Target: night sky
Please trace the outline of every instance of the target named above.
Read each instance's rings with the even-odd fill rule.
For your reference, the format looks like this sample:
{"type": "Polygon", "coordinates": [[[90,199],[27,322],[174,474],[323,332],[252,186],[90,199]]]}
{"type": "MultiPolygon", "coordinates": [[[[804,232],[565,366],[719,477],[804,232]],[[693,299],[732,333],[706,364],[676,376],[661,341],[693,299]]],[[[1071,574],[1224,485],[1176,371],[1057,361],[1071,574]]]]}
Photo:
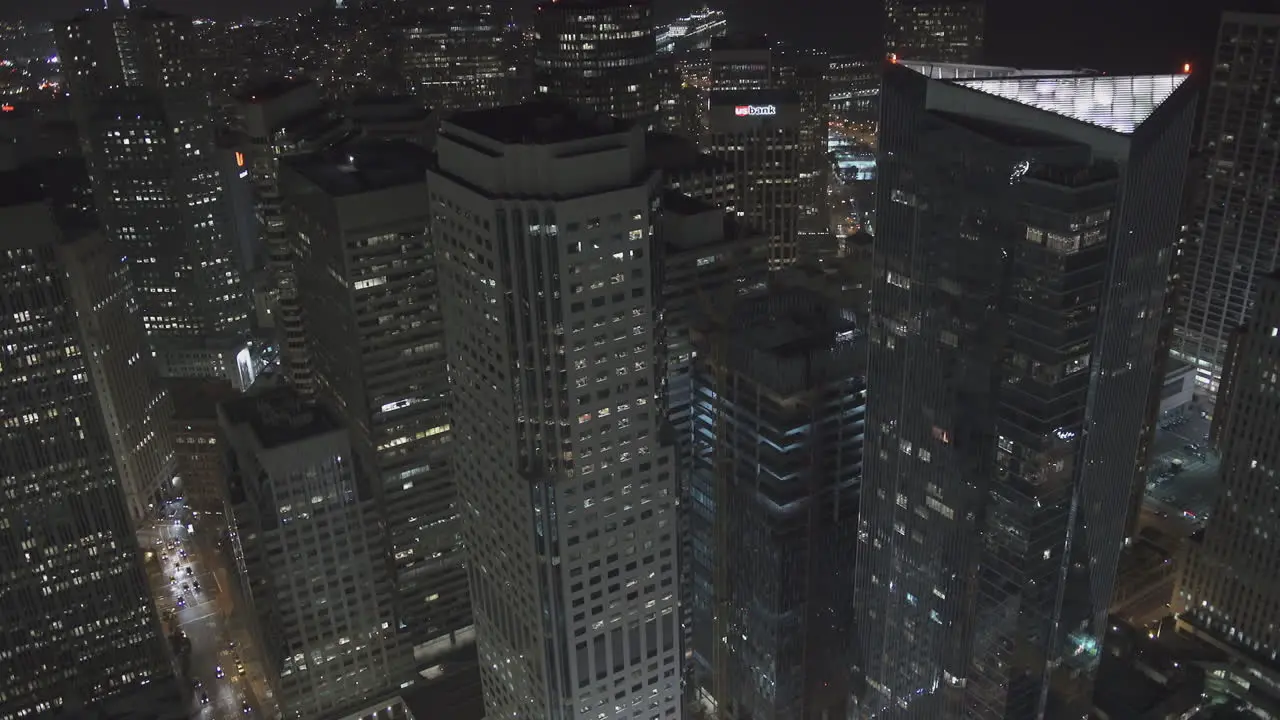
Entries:
{"type": "MultiPolygon", "coordinates": [[[[1061,68],[1090,67],[1110,72],[1175,72],[1186,60],[1202,65],[1213,41],[1221,8],[1227,3],[1245,0],[1022,0],[988,0],[987,49],[991,63],[1061,68]]],[[[780,39],[839,52],[862,54],[880,37],[876,10],[881,0],[720,0],[712,4],[727,9],[735,26],[755,32],[768,31],[780,39]]],[[[232,18],[267,7],[284,13],[313,4],[316,0],[156,0],[156,5],[180,12],[232,18]]],[[[0,0],[0,17],[37,17],[45,19],[72,14],[95,0],[0,0]]],[[[660,18],[670,18],[701,2],[697,0],[655,0],[660,18]]],[[[522,11],[532,6],[534,0],[506,0],[520,3],[522,11]]]]}

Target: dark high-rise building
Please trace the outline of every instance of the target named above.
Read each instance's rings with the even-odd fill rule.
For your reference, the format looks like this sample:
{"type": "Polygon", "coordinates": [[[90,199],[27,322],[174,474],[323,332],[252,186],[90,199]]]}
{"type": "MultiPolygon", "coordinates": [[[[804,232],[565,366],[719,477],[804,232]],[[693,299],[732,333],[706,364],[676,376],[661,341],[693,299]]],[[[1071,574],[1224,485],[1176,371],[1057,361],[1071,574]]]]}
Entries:
{"type": "Polygon", "coordinates": [[[281,190],[288,225],[303,250],[297,267],[299,296],[306,308],[306,329],[319,397],[339,409],[344,424],[352,433],[354,450],[381,503],[396,587],[398,627],[422,664],[438,664],[456,648],[472,643],[471,614],[449,448],[453,439],[435,243],[431,238],[427,187],[428,151],[410,142],[361,139],[332,150],[282,159],[281,190]]]}
{"type": "Polygon", "coordinates": [[[735,205],[736,213],[746,224],[763,232],[770,237],[770,267],[776,269],[795,263],[798,255],[798,235],[800,175],[800,139],[803,116],[795,93],[782,90],[716,92],[712,94],[709,118],[708,153],[730,165],[738,195],[735,205]]]}
{"type": "Polygon", "coordinates": [[[219,173],[209,99],[196,58],[191,20],[147,8],[131,10],[124,8],[88,13],[59,26],[59,46],[68,90],[94,182],[96,202],[110,240],[126,258],[153,354],[164,377],[225,377],[243,388],[253,381],[253,366],[247,345],[251,304],[241,274],[219,173]]]}
{"type": "Polygon", "coordinates": [[[659,117],[658,71],[655,29],[651,0],[551,0],[538,4],[535,17],[535,93],[552,95],[586,107],[595,112],[652,125],[659,117]]]}
{"type": "Polygon", "coordinates": [[[885,0],[885,37],[886,53],[904,59],[948,63],[976,63],[982,60],[984,42],[985,0],[885,0]]]}
{"type": "Polygon", "coordinates": [[[377,501],[359,466],[350,435],[335,413],[285,387],[222,404],[218,409],[228,473],[230,539],[244,605],[248,608],[254,636],[262,639],[267,681],[286,718],[338,717],[345,708],[361,705],[400,686],[406,666],[401,657],[410,650],[400,647],[392,601],[390,566],[384,561],[384,529],[377,501]]]}
{"type": "MultiPolygon", "coordinates": [[[[1214,416],[1214,434],[1219,440],[1222,461],[1217,499],[1202,541],[1190,544],[1178,594],[1180,626],[1203,634],[1236,650],[1238,655],[1268,666],[1259,677],[1275,677],[1280,638],[1274,622],[1280,615],[1280,593],[1275,584],[1275,568],[1280,559],[1280,547],[1270,533],[1277,531],[1275,518],[1280,511],[1280,497],[1275,478],[1280,459],[1280,448],[1276,442],[1276,428],[1280,426],[1280,406],[1276,402],[1280,379],[1275,371],[1280,364],[1280,274],[1272,273],[1255,280],[1257,292],[1248,322],[1232,337],[1214,416]]],[[[1264,693],[1277,694],[1273,686],[1264,693]]]]}
{"type": "Polygon", "coordinates": [[[710,46],[710,92],[743,91],[757,91],[773,87],[774,80],[773,65],[774,58],[768,38],[763,36],[732,35],[712,39],[710,46]]]}
{"type": "Polygon", "coordinates": [[[400,67],[408,90],[429,107],[444,112],[492,107],[507,102],[512,85],[504,50],[504,29],[501,17],[487,1],[474,3],[444,4],[408,9],[404,16],[395,21],[400,35],[400,67]]]}
{"type": "Polygon", "coordinates": [[[1280,187],[1280,153],[1269,118],[1280,98],[1280,88],[1258,80],[1280,74],[1280,13],[1258,14],[1224,12],[1208,89],[1199,149],[1204,161],[1203,194],[1185,248],[1183,316],[1177,326],[1173,353],[1197,368],[1197,383],[1211,393],[1218,391],[1230,334],[1246,319],[1254,297],[1256,279],[1280,265],[1280,219],[1269,188],[1280,187]]]}
{"type": "Polygon", "coordinates": [[[780,286],[718,308],[718,317],[703,317],[694,335],[692,435],[694,440],[688,530],[695,550],[691,555],[694,681],[726,716],[769,719],[845,717],[851,679],[857,511],[862,459],[865,341],[850,311],[835,306],[814,290],[780,286]]]}
{"type": "Polygon", "coordinates": [[[1075,76],[980,67],[888,64],[883,93],[868,376],[867,447],[859,525],[858,607],[865,686],[859,717],[1030,719],[1089,696],[1119,557],[1156,356],[1196,95],[1184,76],[1075,76]]]}
{"type": "Polygon", "coordinates": [[[4,720],[47,716],[88,717],[100,705],[147,687],[171,686],[174,674],[148,587],[100,395],[117,389],[103,386],[91,365],[88,317],[95,309],[82,304],[96,286],[111,284],[112,265],[79,263],[89,249],[102,242],[95,227],[59,217],[28,167],[0,174],[0,218],[6,230],[0,242],[0,334],[7,348],[0,369],[0,530],[0,681],[0,717],[4,720]],[[102,273],[96,281],[84,273],[102,273]]]}
{"type": "Polygon", "coordinates": [[[269,81],[249,83],[240,92],[236,111],[240,147],[236,156],[253,186],[261,238],[270,277],[272,327],[276,328],[281,368],[289,381],[304,397],[314,394],[314,379],[306,343],[303,308],[298,295],[296,264],[300,251],[296,233],[290,232],[282,204],[279,175],[281,158],[341,144],[355,135],[356,129],[325,101],[318,85],[308,80],[277,78],[269,81]]]}

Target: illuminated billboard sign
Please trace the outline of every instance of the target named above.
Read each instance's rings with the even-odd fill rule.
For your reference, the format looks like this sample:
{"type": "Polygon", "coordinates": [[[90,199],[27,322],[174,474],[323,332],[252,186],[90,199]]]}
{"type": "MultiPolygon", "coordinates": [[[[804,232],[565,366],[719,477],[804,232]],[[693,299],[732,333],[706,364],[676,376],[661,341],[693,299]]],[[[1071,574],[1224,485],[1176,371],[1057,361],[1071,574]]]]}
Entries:
{"type": "Polygon", "coordinates": [[[735,115],[739,117],[764,116],[773,116],[777,114],[777,108],[773,105],[739,105],[734,108],[735,115]]]}

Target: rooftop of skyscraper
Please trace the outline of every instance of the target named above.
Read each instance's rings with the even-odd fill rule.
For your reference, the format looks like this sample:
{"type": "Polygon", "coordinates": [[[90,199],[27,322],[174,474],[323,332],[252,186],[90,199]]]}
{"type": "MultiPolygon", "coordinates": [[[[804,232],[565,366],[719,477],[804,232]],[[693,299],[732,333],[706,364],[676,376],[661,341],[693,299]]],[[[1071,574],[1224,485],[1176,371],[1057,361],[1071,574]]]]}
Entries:
{"type": "Polygon", "coordinates": [[[331,151],[323,151],[283,159],[282,163],[293,171],[304,177],[331,196],[355,195],[423,181],[430,163],[430,153],[422,147],[407,141],[361,138],[345,144],[331,151]]]}
{"type": "Polygon", "coordinates": [[[490,109],[458,113],[448,120],[450,124],[506,144],[553,144],[622,133],[634,126],[631,122],[606,115],[548,96],[538,96],[521,104],[490,109]]]}
{"type": "Polygon", "coordinates": [[[793,90],[771,88],[769,89],[735,90],[712,92],[709,100],[712,105],[722,106],[733,105],[780,105],[795,104],[799,102],[798,97],[793,90]]]}
{"type": "Polygon", "coordinates": [[[298,76],[290,76],[284,77],[277,76],[268,78],[253,80],[245,84],[236,97],[242,102],[255,103],[267,102],[313,84],[312,80],[298,76]]]}
{"type": "Polygon", "coordinates": [[[341,429],[342,425],[328,409],[320,405],[307,404],[291,387],[281,387],[261,394],[235,399],[222,404],[221,413],[229,423],[236,425],[249,425],[264,450],[277,448],[341,429]]]}

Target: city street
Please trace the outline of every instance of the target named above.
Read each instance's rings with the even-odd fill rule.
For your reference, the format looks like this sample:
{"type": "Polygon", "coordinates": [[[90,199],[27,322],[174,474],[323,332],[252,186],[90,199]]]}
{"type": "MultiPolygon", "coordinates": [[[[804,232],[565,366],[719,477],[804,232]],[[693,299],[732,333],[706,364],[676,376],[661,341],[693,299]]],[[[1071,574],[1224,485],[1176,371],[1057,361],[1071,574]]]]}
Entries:
{"type": "Polygon", "coordinates": [[[1164,531],[1181,531],[1184,535],[1203,527],[1209,516],[1216,494],[1218,459],[1206,449],[1210,420],[1202,416],[1199,410],[1192,410],[1185,421],[1158,429],[1145,502],[1145,509],[1153,516],[1166,522],[1155,523],[1164,531]],[[1176,461],[1181,463],[1180,470],[1169,475],[1176,461]],[[1187,522],[1168,522],[1178,517],[1187,522]]]}
{"type": "Polygon", "coordinates": [[[199,720],[229,720],[233,718],[278,718],[259,661],[259,655],[244,627],[243,619],[236,616],[236,600],[222,553],[216,546],[217,527],[188,529],[191,515],[179,500],[166,506],[165,517],[142,536],[151,538],[147,548],[158,553],[158,562],[148,563],[152,592],[168,633],[181,629],[190,644],[190,661],[185,667],[194,688],[195,717],[199,720]],[[209,704],[202,704],[202,696],[207,696],[209,704]],[[217,678],[219,667],[224,677],[217,678]]]}

